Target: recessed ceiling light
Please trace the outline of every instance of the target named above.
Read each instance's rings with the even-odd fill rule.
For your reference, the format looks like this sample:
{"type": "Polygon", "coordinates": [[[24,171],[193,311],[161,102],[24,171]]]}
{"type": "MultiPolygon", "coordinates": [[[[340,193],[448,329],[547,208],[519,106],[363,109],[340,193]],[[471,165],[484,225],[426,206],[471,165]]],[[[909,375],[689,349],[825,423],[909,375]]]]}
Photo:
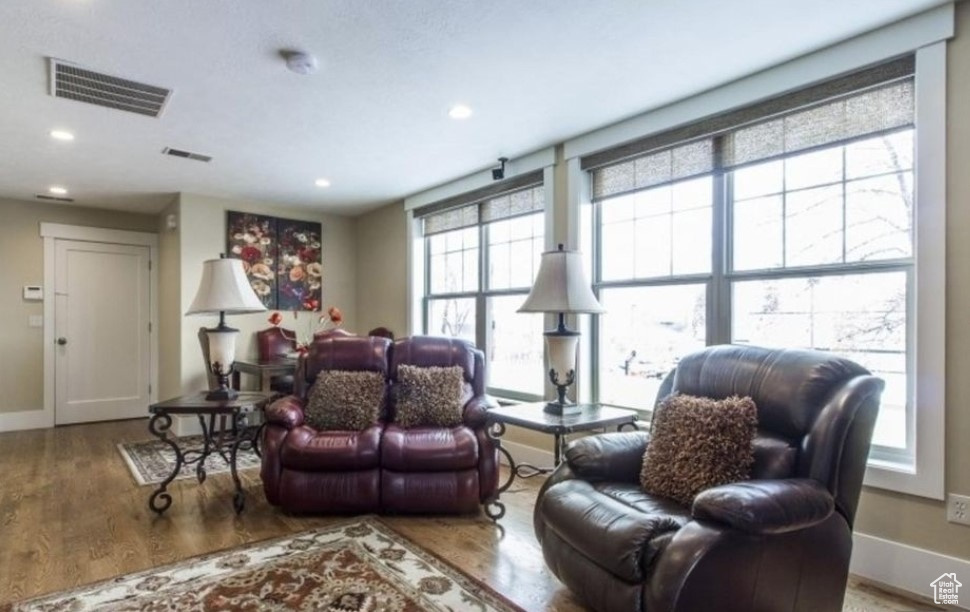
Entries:
{"type": "Polygon", "coordinates": [[[51,137],[57,140],[66,141],[73,141],[74,137],[73,133],[67,131],[61,130],[53,130],[49,133],[51,137]]]}
{"type": "Polygon", "coordinates": [[[323,178],[320,178],[315,181],[315,186],[323,188],[331,186],[331,182],[327,179],[323,178]]]}
{"type": "Polygon", "coordinates": [[[48,191],[52,194],[57,195],[67,195],[67,189],[59,186],[51,186],[48,191]]]}
{"type": "Polygon", "coordinates": [[[472,109],[464,104],[459,104],[454,106],[450,109],[448,113],[451,118],[456,119],[464,119],[469,118],[472,114],[472,109]]]}

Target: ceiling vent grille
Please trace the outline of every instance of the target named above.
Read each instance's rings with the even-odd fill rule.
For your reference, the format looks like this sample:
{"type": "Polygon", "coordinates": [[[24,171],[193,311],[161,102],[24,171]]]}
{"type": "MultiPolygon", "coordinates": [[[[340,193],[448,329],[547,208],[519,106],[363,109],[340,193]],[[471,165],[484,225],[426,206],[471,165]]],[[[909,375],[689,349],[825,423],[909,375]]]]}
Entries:
{"type": "Polygon", "coordinates": [[[41,194],[37,194],[34,196],[38,199],[43,200],[63,202],[74,202],[73,198],[61,196],[53,196],[41,194]]]}
{"type": "Polygon", "coordinates": [[[159,117],[171,95],[171,90],[99,73],[51,58],[51,94],[55,96],[153,117],[159,117]]]}
{"type": "Polygon", "coordinates": [[[162,150],[163,155],[164,154],[204,162],[208,162],[213,158],[210,156],[191,152],[168,147],[167,147],[162,150]]]}

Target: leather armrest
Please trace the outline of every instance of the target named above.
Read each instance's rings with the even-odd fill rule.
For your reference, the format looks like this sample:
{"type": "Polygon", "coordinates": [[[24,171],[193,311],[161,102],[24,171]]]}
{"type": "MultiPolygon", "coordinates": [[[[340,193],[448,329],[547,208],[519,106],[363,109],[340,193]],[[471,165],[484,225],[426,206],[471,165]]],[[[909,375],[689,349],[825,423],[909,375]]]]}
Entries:
{"type": "Polygon", "coordinates": [[[266,408],[264,412],[267,423],[279,424],[289,430],[301,426],[304,422],[304,402],[294,395],[290,395],[279,399],[266,408]]]}
{"type": "Polygon", "coordinates": [[[467,426],[473,429],[478,429],[485,426],[487,419],[487,413],[489,409],[499,406],[495,401],[487,396],[475,396],[466,403],[463,409],[463,423],[467,426]]]}
{"type": "Polygon", "coordinates": [[[813,526],[827,519],[834,512],[834,500],[828,490],[818,481],[810,479],[780,479],[776,480],[751,480],[714,487],[700,493],[694,500],[692,514],[695,519],[714,521],[748,533],[759,534],[783,533],[813,526]]]}
{"type": "Polygon", "coordinates": [[[635,431],[599,434],[577,439],[570,443],[565,450],[565,459],[576,477],[586,480],[607,480],[625,482],[639,482],[643,456],[649,439],[648,432],[635,431]]]}

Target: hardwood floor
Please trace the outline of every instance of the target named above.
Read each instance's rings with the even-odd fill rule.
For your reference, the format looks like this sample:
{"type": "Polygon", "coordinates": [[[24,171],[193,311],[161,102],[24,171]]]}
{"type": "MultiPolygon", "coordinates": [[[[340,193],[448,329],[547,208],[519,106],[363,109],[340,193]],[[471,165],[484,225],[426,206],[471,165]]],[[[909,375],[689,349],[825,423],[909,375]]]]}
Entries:
{"type": "MultiPolygon", "coordinates": [[[[146,420],[137,420],[0,434],[0,604],[60,590],[263,539],[299,532],[346,518],[293,517],[284,514],[264,501],[257,469],[243,472],[248,506],[238,518],[231,507],[232,484],[228,474],[211,475],[201,487],[193,480],[176,481],[170,488],[174,505],[160,518],[148,509],[147,502],[152,486],[137,486],[115,447],[119,442],[149,439],[146,420]]],[[[504,498],[509,510],[498,527],[485,517],[383,517],[394,529],[531,610],[573,611],[582,609],[546,568],[532,530],[531,511],[539,481],[518,480],[504,498]]]]}
{"type": "MultiPolygon", "coordinates": [[[[165,515],[158,518],[146,505],[152,486],[137,486],[116,448],[117,443],[149,439],[146,419],[0,434],[0,604],[89,583],[268,538],[291,534],[346,518],[288,516],[268,505],[263,496],[257,470],[242,472],[248,500],[245,512],[237,517],[231,507],[231,480],[228,474],[210,475],[202,487],[193,480],[176,481],[169,489],[175,502],[165,515]]],[[[532,509],[540,479],[520,480],[502,497],[509,508],[498,526],[482,515],[473,517],[382,517],[396,530],[469,574],[475,576],[528,610],[577,611],[582,609],[546,568],[531,526],[532,509]]],[[[868,587],[853,586],[878,599],[882,610],[915,609],[923,606],[868,587]]]]}

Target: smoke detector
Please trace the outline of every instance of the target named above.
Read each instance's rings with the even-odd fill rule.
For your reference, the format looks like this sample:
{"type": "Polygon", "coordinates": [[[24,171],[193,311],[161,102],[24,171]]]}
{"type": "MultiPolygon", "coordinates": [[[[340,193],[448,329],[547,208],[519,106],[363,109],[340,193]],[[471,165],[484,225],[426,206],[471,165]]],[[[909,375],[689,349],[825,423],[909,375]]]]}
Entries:
{"type": "Polygon", "coordinates": [[[318,65],[316,58],[312,55],[301,51],[284,51],[282,54],[285,59],[287,68],[294,73],[302,75],[308,75],[316,72],[318,65]]]}

